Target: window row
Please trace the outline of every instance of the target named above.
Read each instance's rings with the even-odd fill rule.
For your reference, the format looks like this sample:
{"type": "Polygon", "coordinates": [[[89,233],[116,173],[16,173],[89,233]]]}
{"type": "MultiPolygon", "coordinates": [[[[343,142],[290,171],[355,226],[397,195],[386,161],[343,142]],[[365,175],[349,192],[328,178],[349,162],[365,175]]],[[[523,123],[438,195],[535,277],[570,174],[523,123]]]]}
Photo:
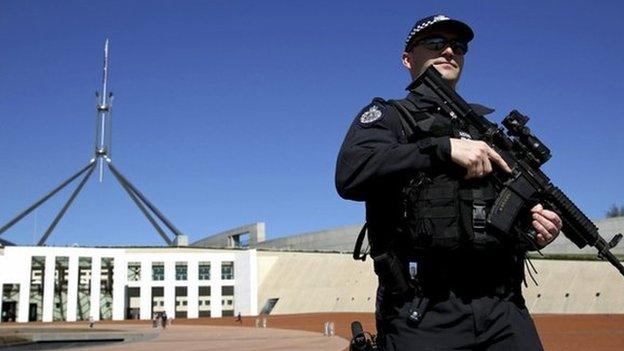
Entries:
{"type": "MultiPolygon", "coordinates": [[[[128,275],[127,277],[128,281],[137,281],[141,280],[141,262],[128,262],[128,275]]],[[[164,262],[153,262],[151,269],[151,279],[154,281],[161,281],[165,280],[165,275],[164,262]]],[[[229,280],[234,279],[234,262],[230,261],[221,262],[221,280],[229,280]]],[[[175,280],[182,281],[188,280],[188,262],[176,262],[175,267],[175,280]]],[[[199,262],[197,280],[211,280],[211,266],[210,262],[199,262]]]]}

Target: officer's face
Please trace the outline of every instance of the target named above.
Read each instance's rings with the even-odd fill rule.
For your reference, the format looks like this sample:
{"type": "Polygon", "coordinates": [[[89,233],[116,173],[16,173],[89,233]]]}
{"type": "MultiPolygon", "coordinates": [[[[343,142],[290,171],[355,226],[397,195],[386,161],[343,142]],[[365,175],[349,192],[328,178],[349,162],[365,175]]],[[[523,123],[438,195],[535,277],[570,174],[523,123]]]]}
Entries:
{"type": "MultiPolygon", "coordinates": [[[[403,53],[402,58],[403,65],[408,69],[413,80],[425,71],[429,66],[433,65],[451,85],[455,87],[460,77],[464,61],[464,55],[457,50],[453,50],[452,45],[448,45],[439,50],[433,50],[428,48],[422,44],[416,44],[411,51],[403,53]]],[[[429,33],[426,36],[416,39],[416,43],[425,38],[440,37],[449,40],[458,39],[457,35],[450,32],[440,30],[429,33]]]]}

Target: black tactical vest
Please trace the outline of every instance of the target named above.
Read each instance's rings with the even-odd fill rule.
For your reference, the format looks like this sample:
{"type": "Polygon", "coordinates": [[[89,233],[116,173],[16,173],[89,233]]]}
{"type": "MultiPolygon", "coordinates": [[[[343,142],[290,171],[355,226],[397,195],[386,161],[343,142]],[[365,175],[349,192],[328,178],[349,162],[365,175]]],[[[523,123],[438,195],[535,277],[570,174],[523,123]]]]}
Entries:
{"type": "MultiPolygon", "coordinates": [[[[430,249],[451,250],[459,248],[494,249],[504,246],[499,238],[486,230],[486,218],[496,197],[495,190],[488,177],[464,180],[465,170],[459,166],[448,163],[432,167],[432,170],[418,172],[403,189],[403,218],[400,229],[413,249],[430,249]]],[[[412,102],[401,100],[387,102],[398,110],[408,143],[432,137],[471,137],[476,131],[463,130],[448,116],[444,115],[439,109],[414,112],[404,107],[412,102]]]]}

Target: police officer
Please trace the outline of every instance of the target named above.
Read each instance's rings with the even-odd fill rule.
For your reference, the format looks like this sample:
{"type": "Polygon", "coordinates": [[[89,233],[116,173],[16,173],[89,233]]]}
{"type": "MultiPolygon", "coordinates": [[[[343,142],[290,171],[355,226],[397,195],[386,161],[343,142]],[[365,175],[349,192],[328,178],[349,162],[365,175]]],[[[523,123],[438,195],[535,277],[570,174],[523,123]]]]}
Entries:
{"type": "MultiPolygon", "coordinates": [[[[366,217],[371,254],[379,281],[376,309],[378,344],[382,350],[541,350],[542,346],[521,294],[526,250],[545,247],[557,236],[562,224],[557,214],[538,205],[526,212],[527,228],[533,230],[529,239],[514,238],[488,229],[485,224],[485,217],[496,196],[489,175],[494,169],[504,172],[512,171],[503,159],[483,141],[471,140],[474,131],[460,129],[440,107],[441,102],[426,87],[409,84],[407,97],[399,101],[376,98],[358,114],[347,133],[337,160],[336,185],[339,195],[346,199],[366,202],[366,217]],[[405,127],[408,119],[412,121],[411,128],[405,127]]],[[[430,66],[434,67],[454,89],[460,78],[469,43],[474,37],[473,31],[467,24],[444,15],[435,15],[416,21],[406,40],[402,60],[413,81],[430,66]]],[[[485,116],[494,110],[474,104],[474,111],[485,116]]]]}

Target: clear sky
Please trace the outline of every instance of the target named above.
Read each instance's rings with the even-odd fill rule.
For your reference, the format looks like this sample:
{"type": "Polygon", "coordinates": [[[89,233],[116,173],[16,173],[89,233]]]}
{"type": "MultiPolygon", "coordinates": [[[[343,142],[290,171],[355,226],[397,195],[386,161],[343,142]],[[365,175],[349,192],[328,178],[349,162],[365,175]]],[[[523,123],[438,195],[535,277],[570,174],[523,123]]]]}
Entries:
{"type": "MultiPolygon", "coordinates": [[[[339,199],[333,181],[336,154],[352,118],[374,97],[401,98],[409,80],[399,61],[404,39],[416,19],[441,12],[468,22],[476,32],[458,91],[468,100],[496,108],[492,119],[498,123],[508,111],[515,108],[531,116],[530,127],[552,149],[553,157],[544,170],[591,218],[602,218],[610,205],[624,203],[623,159],[624,143],[624,44],[621,21],[624,5],[622,1],[361,1],[42,1],[0,0],[0,225],[8,220],[86,164],[93,154],[95,122],[95,91],[100,89],[103,42],[110,37],[111,65],[109,87],[114,93],[112,162],[193,241],[210,234],[255,221],[265,221],[269,238],[363,222],[364,205],[339,199]]],[[[112,177],[107,172],[101,185],[94,175],[48,241],[56,245],[159,245],[164,243],[112,177]]],[[[24,245],[38,240],[71,191],[67,189],[1,237],[24,245]]]]}

